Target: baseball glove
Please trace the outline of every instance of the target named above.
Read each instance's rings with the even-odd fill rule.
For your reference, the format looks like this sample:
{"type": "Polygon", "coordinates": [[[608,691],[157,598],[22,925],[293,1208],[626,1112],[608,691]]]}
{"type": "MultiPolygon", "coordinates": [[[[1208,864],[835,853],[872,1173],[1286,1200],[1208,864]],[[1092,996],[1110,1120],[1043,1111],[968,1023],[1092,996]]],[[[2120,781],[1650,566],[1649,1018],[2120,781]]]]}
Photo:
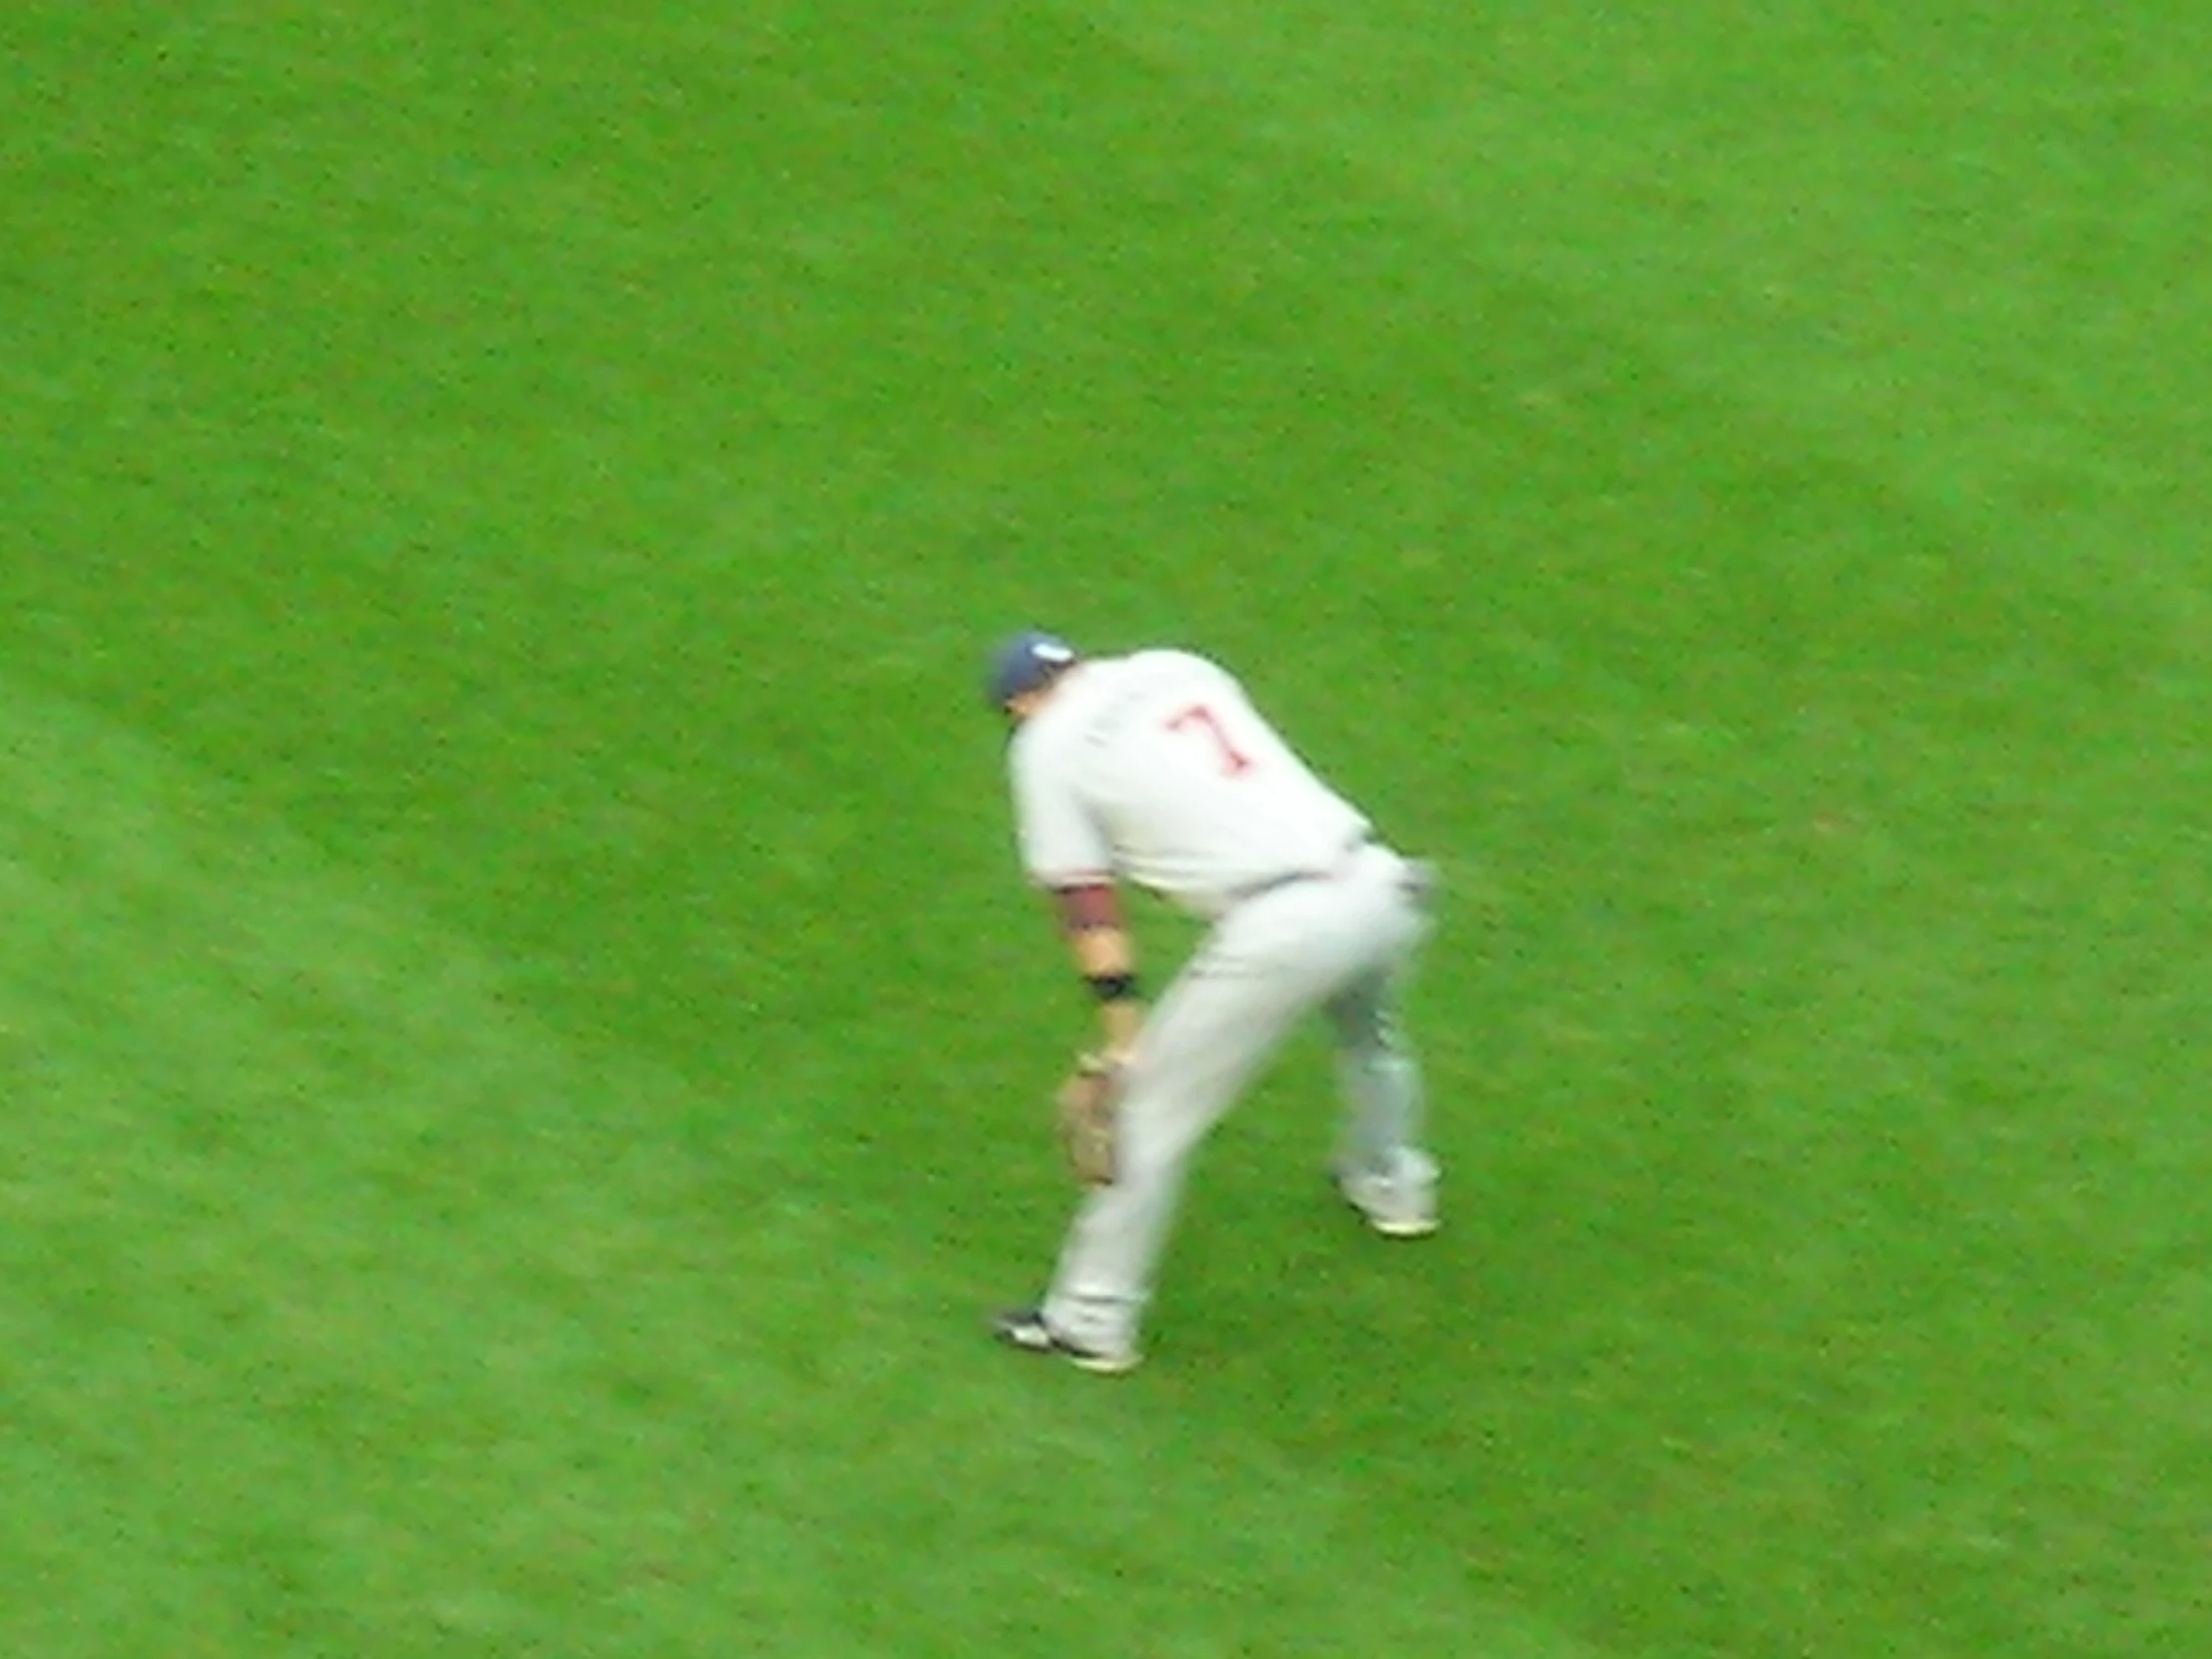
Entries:
{"type": "Polygon", "coordinates": [[[1084,1186],[1108,1186],[1116,1179],[1116,1119],[1123,1078],[1122,1068],[1098,1053],[1079,1055],[1075,1070],[1060,1089],[1056,1098],[1059,1135],[1073,1175],[1084,1186]]]}

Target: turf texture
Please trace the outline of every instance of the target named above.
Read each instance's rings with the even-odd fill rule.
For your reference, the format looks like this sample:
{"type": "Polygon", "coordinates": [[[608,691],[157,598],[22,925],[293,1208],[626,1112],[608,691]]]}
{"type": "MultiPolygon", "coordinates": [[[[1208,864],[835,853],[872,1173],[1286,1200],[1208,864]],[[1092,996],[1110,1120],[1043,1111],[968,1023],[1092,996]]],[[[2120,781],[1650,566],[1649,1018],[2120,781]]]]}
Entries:
{"type": "Polygon", "coordinates": [[[2147,1659],[2212,1651],[2212,1132],[2200,1091],[2212,999],[2206,446],[2212,188],[2198,8],[1676,4],[32,4],[0,18],[0,1651],[54,1659],[164,1655],[1464,1655],[1471,1659],[2147,1659]],[[993,1354],[980,1316],[1035,1287],[1063,1213],[1040,1104],[1084,1013],[1011,866],[994,730],[973,704],[983,642],[1035,618],[1103,646],[1170,639],[1226,657],[1324,769],[1451,877],[1448,915],[1412,997],[1450,1177],[1448,1230],[1426,1247],[1383,1247],[1331,1211],[1316,1175],[1333,1108],[1318,1044],[1299,1041],[1203,1160],[1139,1376],[1108,1384],[993,1354]]]}

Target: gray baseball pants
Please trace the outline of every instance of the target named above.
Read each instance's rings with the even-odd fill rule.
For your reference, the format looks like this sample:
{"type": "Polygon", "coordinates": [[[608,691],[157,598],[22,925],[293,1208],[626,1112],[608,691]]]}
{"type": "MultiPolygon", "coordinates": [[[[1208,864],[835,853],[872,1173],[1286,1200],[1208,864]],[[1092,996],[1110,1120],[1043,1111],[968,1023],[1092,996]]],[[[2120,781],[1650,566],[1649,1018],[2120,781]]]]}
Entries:
{"type": "Polygon", "coordinates": [[[1394,1027],[1393,987],[1428,928],[1424,871],[1384,846],[1370,843],[1349,854],[1335,872],[1274,887],[1237,904],[1219,920],[1145,1020],[1119,1108],[1116,1183],[1092,1191],[1073,1219],[1043,1311],[1060,1335],[1086,1347],[1116,1351],[1134,1345],[1192,1155],[1297,1022],[1311,1011],[1324,1010],[1333,1029],[1347,1109],[1339,1167],[1382,1173],[1417,1165],[1432,1179],[1434,1166],[1418,1148],[1421,1106],[1418,1070],[1394,1027]]]}

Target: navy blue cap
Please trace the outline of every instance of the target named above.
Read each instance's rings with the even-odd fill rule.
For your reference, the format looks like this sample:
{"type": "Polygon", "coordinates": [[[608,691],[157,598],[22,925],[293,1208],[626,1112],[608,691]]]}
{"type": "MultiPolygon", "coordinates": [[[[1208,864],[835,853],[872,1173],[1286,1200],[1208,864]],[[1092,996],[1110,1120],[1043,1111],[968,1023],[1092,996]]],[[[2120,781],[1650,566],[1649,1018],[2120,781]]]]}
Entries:
{"type": "Polygon", "coordinates": [[[1078,653],[1068,642],[1048,632],[1031,628],[1003,642],[993,651],[984,687],[986,704],[994,710],[1003,709],[1012,699],[1045,686],[1078,660],[1078,653]]]}

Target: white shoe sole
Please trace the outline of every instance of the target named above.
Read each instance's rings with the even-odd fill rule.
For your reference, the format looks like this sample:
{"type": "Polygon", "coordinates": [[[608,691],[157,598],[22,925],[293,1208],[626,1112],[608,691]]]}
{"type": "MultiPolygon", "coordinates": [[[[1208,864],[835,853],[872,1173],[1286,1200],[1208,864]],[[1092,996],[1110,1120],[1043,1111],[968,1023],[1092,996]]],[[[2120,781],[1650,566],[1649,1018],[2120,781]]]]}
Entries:
{"type": "Polygon", "coordinates": [[[1379,1216],[1363,1211],[1363,1215],[1371,1230],[1384,1238],[1404,1240],[1429,1237],[1440,1229],[1440,1219],[1433,1215],[1394,1218],[1379,1216]]]}
{"type": "Polygon", "coordinates": [[[1440,1220],[1433,1209],[1410,1213],[1396,1213],[1371,1206],[1359,1197],[1345,1178],[1337,1177],[1334,1181],[1340,1195],[1372,1231],[1382,1237],[1402,1240],[1428,1237],[1439,1230],[1440,1220]]]}

